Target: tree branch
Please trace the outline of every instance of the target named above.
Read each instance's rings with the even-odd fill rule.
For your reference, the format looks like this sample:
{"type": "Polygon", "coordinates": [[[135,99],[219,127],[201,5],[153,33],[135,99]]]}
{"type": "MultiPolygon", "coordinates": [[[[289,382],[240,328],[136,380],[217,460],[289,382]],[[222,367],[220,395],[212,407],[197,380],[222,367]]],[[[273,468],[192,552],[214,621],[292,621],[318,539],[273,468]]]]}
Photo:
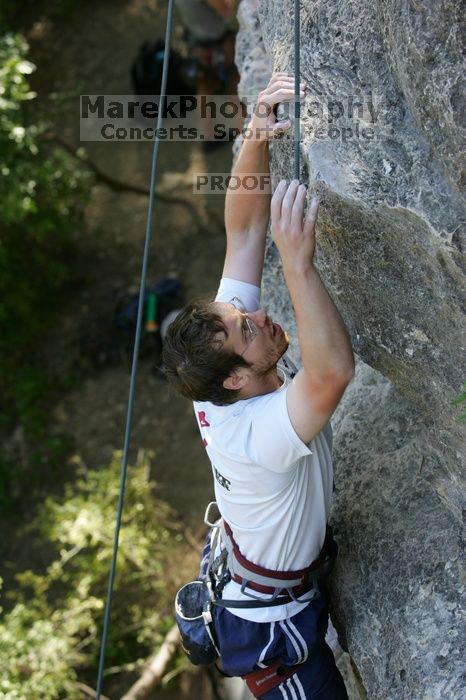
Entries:
{"type": "Polygon", "coordinates": [[[144,700],[154,688],[160,684],[165,673],[167,667],[174,657],[180,644],[180,636],[176,623],[167,634],[158,652],[149,662],[138,681],[133,685],[120,700],[144,700]]]}
{"type": "MultiPolygon", "coordinates": [[[[106,184],[112,189],[116,191],[125,191],[147,196],[150,194],[150,189],[143,185],[137,185],[121,181],[105,172],[95,163],[90,159],[87,153],[84,149],[76,147],[68,142],[61,136],[53,132],[47,132],[42,136],[45,140],[56,143],[86,166],[90,168],[98,179],[106,184]]],[[[177,205],[186,208],[197,222],[199,217],[193,205],[183,198],[156,192],[155,199],[164,203],[177,205]]]]}
{"type": "MultiPolygon", "coordinates": [[[[81,682],[77,683],[78,688],[91,698],[94,699],[97,697],[96,692],[94,689],[87,685],[81,682]]],[[[102,694],[100,694],[100,696],[101,700],[110,700],[110,699],[102,694]]]]}
{"type": "Polygon", "coordinates": [[[202,529],[201,536],[194,535],[188,527],[183,528],[183,533],[187,541],[197,552],[201,553],[203,552],[205,536],[205,528],[202,529]]]}

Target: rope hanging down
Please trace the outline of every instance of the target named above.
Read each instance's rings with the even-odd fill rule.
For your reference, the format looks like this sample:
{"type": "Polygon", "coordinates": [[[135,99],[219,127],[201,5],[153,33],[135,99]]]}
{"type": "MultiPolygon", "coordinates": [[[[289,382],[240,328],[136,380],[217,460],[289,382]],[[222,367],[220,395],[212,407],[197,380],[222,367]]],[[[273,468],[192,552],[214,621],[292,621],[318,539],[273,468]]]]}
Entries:
{"type": "Polygon", "coordinates": [[[102,684],[112,598],[122,514],[131,432],[139,352],[142,326],[144,299],[153,222],[154,197],[155,191],[158,154],[160,141],[159,136],[162,123],[166,90],[170,49],[174,0],[168,0],[167,19],[165,38],[165,47],[161,86],[161,102],[158,115],[156,132],[152,156],[149,201],[141,275],[136,328],[128,402],[124,444],[121,468],[120,488],[112,558],[109,580],[100,653],[96,691],[96,700],[100,700],[102,684]]]}
{"type": "Polygon", "coordinates": [[[295,82],[294,135],[294,179],[300,180],[300,0],[294,0],[294,74],[295,82]]]}
{"type": "MultiPolygon", "coordinates": [[[[160,95],[161,100],[152,155],[149,200],[141,274],[136,329],[128,401],[123,453],[121,467],[120,487],[112,556],[102,634],[96,690],[96,700],[100,700],[101,696],[106,649],[114,584],[125,489],[132,424],[135,392],[141,336],[145,290],[153,223],[154,200],[159,146],[160,140],[158,135],[162,125],[167,81],[172,29],[174,0],[168,0],[167,19],[165,35],[165,47],[160,95]]],[[[294,178],[299,180],[300,164],[300,101],[300,32],[299,19],[300,7],[299,0],[294,0],[294,58],[295,80],[294,143],[294,178]]]]}

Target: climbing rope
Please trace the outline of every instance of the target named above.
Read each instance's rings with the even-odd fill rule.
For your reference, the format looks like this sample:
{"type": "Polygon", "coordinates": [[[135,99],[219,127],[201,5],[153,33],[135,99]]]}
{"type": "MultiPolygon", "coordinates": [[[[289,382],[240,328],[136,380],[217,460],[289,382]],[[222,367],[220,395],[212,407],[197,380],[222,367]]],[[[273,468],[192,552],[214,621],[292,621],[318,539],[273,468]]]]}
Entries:
{"type": "Polygon", "coordinates": [[[294,61],[295,83],[294,118],[294,179],[300,180],[300,0],[294,0],[294,61]]]}
{"type": "MultiPolygon", "coordinates": [[[[157,121],[151,165],[149,200],[140,283],[137,318],[127,410],[123,452],[121,466],[120,486],[111,565],[110,569],[99,660],[96,688],[96,700],[100,700],[101,695],[107,642],[114,584],[125,489],[132,423],[140,344],[143,321],[143,312],[150,247],[152,236],[154,201],[159,146],[160,140],[159,136],[163,118],[168,71],[172,29],[174,0],[168,0],[167,19],[165,35],[165,47],[160,94],[161,100],[157,121]]],[[[300,101],[300,34],[299,17],[300,9],[299,0],[294,0],[294,58],[295,80],[294,137],[294,178],[299,180],[300,162],[300,101]]]]}
{"type": "Polygon", "coordinates": [[[143,318],[143,311],[150,246],[152,235],[154,200],[158,156],[160,140],[159,136],[163,118],[171,39],[174,0],[168,0],[167,19],[165,35],[165,46],[160,95],[161,101],[157,121],[157,125],[152,156],[149,201],[141,275],[136,328],[128,402],[124,444],[121,468],[120,489],[117,510],[117,519],[115,528],[113,550],[105,611],[96,688],[96,700],[100,700],[110,616],[119,540],[119,534],[121,525],[130,441],[139,353],[143,318]]]}

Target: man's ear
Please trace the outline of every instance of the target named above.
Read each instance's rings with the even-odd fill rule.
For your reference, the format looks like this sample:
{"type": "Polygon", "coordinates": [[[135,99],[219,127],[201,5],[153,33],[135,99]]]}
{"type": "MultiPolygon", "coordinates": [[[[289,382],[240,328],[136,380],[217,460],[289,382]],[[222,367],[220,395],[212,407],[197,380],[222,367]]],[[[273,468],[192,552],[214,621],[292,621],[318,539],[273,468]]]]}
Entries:
{"type": "Polygon", "coordinates": [[[223,382],[223,387],[230,390],[239,390],[243,388],[248,383],[249,379],[249,375],[243,372],[233,371],[223,382]]]}

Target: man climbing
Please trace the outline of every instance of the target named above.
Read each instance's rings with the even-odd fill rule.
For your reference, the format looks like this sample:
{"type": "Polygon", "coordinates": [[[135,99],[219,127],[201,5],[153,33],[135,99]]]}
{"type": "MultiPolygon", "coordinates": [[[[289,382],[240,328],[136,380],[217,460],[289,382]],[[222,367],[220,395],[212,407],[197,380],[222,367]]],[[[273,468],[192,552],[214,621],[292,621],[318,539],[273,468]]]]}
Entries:
{"type": "MultiPolygon", "coordinates": [[[[188,305],[168,329],[163,354],[168,377],[182,394],[192,399],[204,445],[213,468],[216,501],[222,518],[221,546],[216,546],[209,561],[210,577],[218,600],[213,613],[222,671],[230,675],[243,676],[256,696],[268,700],[343,700],[347,695],[332,653],[324,640],[328,622],[327,602],[322,577],[327,571],[332,546],[327,529],[333,484],[330,418],[355,370],[348,333],[313,264],[318,200],[314,198],[304,219],[306,188],[295,181],[288,184],[282,180],[273,194],[257,190],[253,195],[246,189],[227,192],[225,206],[227,246],[222,278],[215,301],[188,305]],[[260,291],[267,229],[270,211],[272,236],[280,253],[285,280],[293,303],[303,367],[298,371],[285,354],[289,341],[287,333],[260,308],[260,291]]],[[[257,137],[245,139],[234,168],[235,182],[246,175],[269,172],[268,141],[290,127],[289,121],[277,123],[273,107],[294,97],[294,78],[277,72],[261,94],[248,131],[257,137]]]]}

